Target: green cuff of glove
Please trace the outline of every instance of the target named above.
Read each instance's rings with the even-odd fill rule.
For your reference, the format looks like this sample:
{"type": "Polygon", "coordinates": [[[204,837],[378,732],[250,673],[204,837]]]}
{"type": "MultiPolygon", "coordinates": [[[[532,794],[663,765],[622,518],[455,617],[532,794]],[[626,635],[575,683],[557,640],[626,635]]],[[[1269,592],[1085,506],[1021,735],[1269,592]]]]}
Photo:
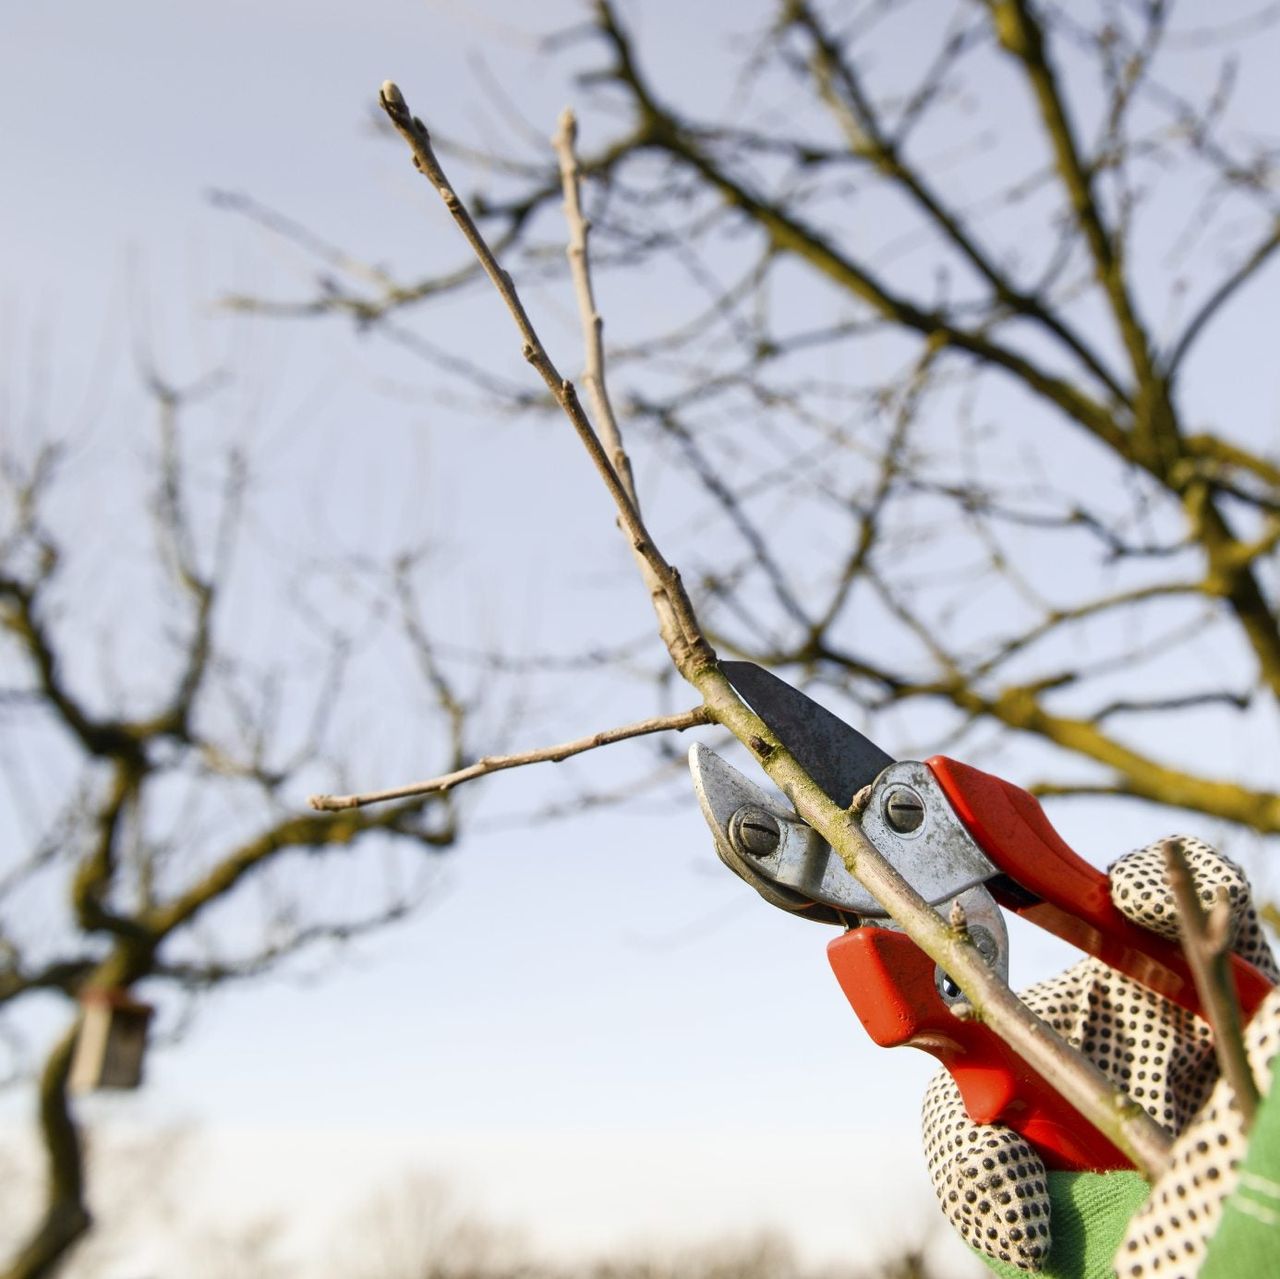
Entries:
{"type": "MultiPolygon", "coordinates": [[[[1237,1188],[1224,1205],[1222,1219],[1212,1240],[1197,1279],[1270,1279],[1280,1272],[1280,1091],[1273,1088],[1257,1113],[1237,1188]]],[[[1053,1247],[1041,1279],[1113,1279],[1115,1255],[1129,1220],[1147,1198],[1148,1185],[1137,1173],[1050,1173],[1049,1178],[1053,1247]]],[[[1026,1272],[983,1256],[982,1260],[998,1274],[1009,1279],[1026,1279],[1026,1272]]]]}
{"type": "Polygon", "coordinates": [[[1280,1088],[1273,1086],[1255,1117],[1237,1188],[1224,1205],[1222,1219],[1209,1245],[1199,1279],[1269,1279],[1280,1271],[1280,1088]]]}
{"type": "MultiPolygon", "coordinates": [[[[1146,1200],[1150,1188],[1145,1179],[1135,1172],[1089,1173],[1052,1172],[1048,1176],[1053,1245],[1048,1259],[1040,1274],[1043,1279],[1114,1279],[1114,1256],[1132,1216],[1146,1200]]],[[[1027,1279],[1027,1271],[977,1254],[994,1272],[1009,1279],[1027,1279]]]]}

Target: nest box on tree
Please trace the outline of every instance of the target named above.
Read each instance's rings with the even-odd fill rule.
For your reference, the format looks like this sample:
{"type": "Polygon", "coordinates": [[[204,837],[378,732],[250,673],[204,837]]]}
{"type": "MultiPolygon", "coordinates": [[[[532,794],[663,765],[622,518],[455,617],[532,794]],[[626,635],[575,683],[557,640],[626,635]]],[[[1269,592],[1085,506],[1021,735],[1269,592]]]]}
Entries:
{"type": "Polygon", "coordinates": [[[95,988],[81,992],[82,1017],[68,1078],[68,1087],[77,1093],[103,1089],[135,1089],[141,1084],[149,1023],[154,1010],[152,1006],[137,1000],[124,990],[95,988]]]}

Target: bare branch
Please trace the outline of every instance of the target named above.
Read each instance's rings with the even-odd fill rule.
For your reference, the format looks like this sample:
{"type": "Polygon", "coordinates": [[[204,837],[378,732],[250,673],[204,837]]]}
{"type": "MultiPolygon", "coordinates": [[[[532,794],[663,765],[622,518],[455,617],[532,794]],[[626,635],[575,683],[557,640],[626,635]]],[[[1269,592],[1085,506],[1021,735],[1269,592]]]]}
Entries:
{"type": "Polygon", "coordinates": [[[1130,796],[1131,792],[1126,785],[1119,783],[1063,783],[1046,781],[1031,783],[1025,788],[1032,794],[1040,798],[1079,798],[1100,797],[1117,798],[1130,796]]]}
{"type": "Polygon", "coordinates": [[[617,60],[614,76],[629,87],[646,124],[648,145],[661,148],[690,167],[731,206],[741,210],[767,235],[775,250],[793,255],[864,302],[878,314],[936,346],[961,351],[986,364],[1002,368],[1101,440],[1123,449],[1125,435],[1108,406],[1016,350],[993,339],[988,326],[968,327],[943,308],[922,306],[892,289],[869,265],[843,254],[831,238],[798,218],[780,203],[756,193],[721,167],[699,146],[697,138],[660,104],[639,71],[628,36],[608,0],[599,0],[597,11],[601,32],[610,42],[617,60]]]}
{"type": "Polygon", "coordinates": [[[124,725],[113,720],[99,719],[92,715],[65,683],[53,638],[41,614],[40,600],[41,582],[31,584],[0,570],[0,625],[18,639],[33,666],[41,697],[89,753],[101,757],[136,752],[138,743],[135,735],[124,725]]]}
{"type": "Polygon", "coordinates": [[[222,525],[209,567],[203,571],[199,563],[188,505],[178,429],[181,410],[187,404],[216,390],[225,383],[226,377],[220,370],[181,390],[167,383],[153,370],[148,373],[148,386],[158,406],[159,470],[155,507],[157,531],[170,572],[191,603],[193,618],[182,670],[161,721],[168,730],[180,736],[188,731],[194,706],[208,670],[212,644],[211,636],[218,583],[224,575],[237,521],[244,482],[239,462],[233,456],[224,492],[222,525]]]}
{"type": "Polygon", "coordinates": [[[1171,378],[1176,375],[1192,346],[1223,306],[1263,268],[1280,246],[1280,221],[1231,273],[1218,284],[1186,326],[1166,360],[1166,375],[1171,378]]]}
{"type": "Polygon", "coordinates": [[[581,170],[576,151],[577,122],[572,110],[565,108],[553,141],[558,156],[569,234],[567,252],[582,317],[586,356],[584,380],[602,442],[609,451],[614,470],[633,504],[639,505],[629,457],[623,445],[616,417],[607,391],[603,337],[604,321],[596,304],[589,265],[588,248],[590,224],[583,211],[581,201],[581,170]]]}
{"type": "Polygon", "coordinates": [[[996,35],[1005,49],[1022,63],[1054,153],[1058,171],[1093,258],[1096,276],[1108,300],[1137,381],[1149,381],[1152,373],[1152,356],[1149,341],[1130,293],[1123,266],[1123,246],[1105,222],[1095,189],[1094,174],[1082,157],[1068,109],[1065,93],[1049,54],[1043,25],[1028,0],[988,0],[996,35]]]}
{"type": "Polygon", "coordinates": [[[141,923],[158,942],[184,925],[281,852],[289,850],[316,852],[329,848],[347,847],[367,832],[379,830],[412,836],[428,847],[447,848],[456,836],[451,825],[437,830],[423,829],[411,824],[421,813],[423,800],[418,797],[369,817],[346,816],[334,817],[306,814],[286,817],[253,836],[221,857],[212,867],[171,900],[155,906],[141,915],[141,923]]]}
{"type": "Polygon", "coordinates": [[[420,903],[419,894],[392,901],[383,907],[362,917],[330,921],[325,920],[294,927],[285,935],[247,956],[198,960],[161,961],[156,964],[152,976],[171,981],[192,992],[254,979],[269,972],[283,961],[322,944],[342,944],[379,931],[405,919],[420,903]]]}
{"type": "Polygon", "coordinates": [[[705,707],[696,707],[678,714],[648,719],[556,745],[513,754],[484,757],[469,766],[430,780],[390,789],[344,796],[316,795],[308,800],[312,808],[321,811],[339,811],[383,802],[448,791],[461,784],[492,773],[542,762],[558,763],[575,755],[630,738],[666,731],[679,731],[713,722],[705,707]]]}
{"type": "Polygon", "coordinates": [[[831,107],[854,153],[866,158],[890,181],[902,188],[917,203],[928,219],[990,286],[1000,304],[1040,326],[1059,340],[1119,402],[1126,399],[1125,391],[1096,352],[1047,304],[1043,295],[1018,289],[927,181],[906,159],[895,138],[887,132],[851,60],[844,57],[838,43],[810,5],[802,0],[787,0],[787,19],[800,25],[809,35],[814,45],[812,64],[820,97],[831,107]]]}
{"type": "Polygon", "coordinates": [[[714,659],[700,637],[690,601],[677,573],[658,552],[635,505],[609,459],[591,423],[582,408],[572,382],[560,376],[528,317],[509,274],[503,270],[463,202],[454,192],[433,151],[429,134],[422,122],[411,114],[398,88],[390,80],[383,85],[380,99],[384,110],[413,152],[415,166],[431,181],[513,317],[522,338],[524,357],[538,372],[578,434],[617,507],[624,530],[635,552],[647,562],[681,630],[679,641],[704,662],[714,659]]]}
{"type": "Polygon", "coordinates": [[[1233,1092],[1247,1132],[1259,1105],[1259,1091],[1248,1060],[1242,1033],[1242,1019],[1228,963],[1230,944],[1230,907],[1225,888],[1220,888],[1207,920],[1180,840],[1172,837],[1162,843],[1167,877],[1177,905],[1181,938],[1202,1007],[1213,1031],[1214,1048],[1223,1075],[1233,1092]]]}
{"type": "MultiPolygon", "coordinates": [[[[667,591],[683,633],[668,647],[676,669],[701,692],[709,715],[733,733],[789,799],[799,815],[829,842],[854,876],[883,905],[917,945],[954,977],[978,1014],[1036,1071],[1056,1082],[1063,1096],[1150,1175],[1163,1167],[1171,1139],[1137,1104],[1116,1091],[1103,1073],[1024,1006],[987,964],[973,942],[962,940],[864,836],[856,818],[827,797],[759,718],[743,704],[717,665],[676,574],[650,542],[631,499],[606,456],[569,383],[561,380],[538,343],[509,275],[502,270],[459,198],[450,188],[431,150],[427,130],[409,111],[399,90],[388,81],[382,91],[382,105],[412,150],[419,168],[431,179],[516,320],[525,339],[526,356],[542,375],[592,456],[619,511],[623,526],[667,591]]],[[[613,19],[604,0],[599,11],[613,19]]]]}
{"type": "Polygon", "coordinates": [[[1118,699],[1108,703],[1094,712],[1093,718],[1099,722],[1116,715],[1174,712],[1201,706],[1219,705],[1238,710],[1246,710],[1252,702],[1252,694],[1248,691],[1215,690],[1161,698],[1154,697],[1145,699],[1118,699]]]}
{"type": "Polygon", "coordinates": [[[0,968],[0,1005],[34,990],[58,991],[73,997],[96,967],[94,960],[87,958],[53,961],[34,970],[26,970],[7,956],[0,968]]]}
{"type": "Polygon", "coordinates": [[[85,1198],[82,1138],[69,1109],[66,1086],[79,1023],[75,1021],[59,1038],[47,1058],[39,1082],[39,1122],[47,1160],[46,1202],[41,1220],[0,1277],[0,1279],[42,1279],[53,1274],[63,1256],[88,1231],[91,1221],[85,1198]]]}

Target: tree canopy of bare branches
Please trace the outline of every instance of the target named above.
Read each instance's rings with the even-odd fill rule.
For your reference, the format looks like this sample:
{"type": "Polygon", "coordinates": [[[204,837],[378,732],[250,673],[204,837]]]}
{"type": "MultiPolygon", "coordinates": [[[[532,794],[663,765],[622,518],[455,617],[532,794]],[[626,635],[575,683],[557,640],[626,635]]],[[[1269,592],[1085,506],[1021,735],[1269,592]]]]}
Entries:
{"type": "Polygon", "coordinates": [[[444,171],[427,128],[388,81],[381,104],[475,255],[476,266],[361,301],[359,323],[375,327],[404,306],[488,279],[514,320],[524,356],[575,431],[607,491],[650,597],[671,663],[703,696],[706,714],[732,731],[911,937],[957,979],[979,1014],[1149,1173],[1159,1171],[1168,1139],[1041,1026],[965,948],[964,930],[933,915],[735,697],[714,664],[719,649],[836,678],[868,711],[941,707],[948,719],[922,719],[936,743],[992,722],[1106,770],[1042,788],[1045,792],[1130,795],[1272,832],[1277,798],[1266,775],[1229,780],[1185,767],[1160,739],[1112,726],[1235,706],[1280,692],[1280,633],[1267,575],[1280,537],[1273,460],[1243,429],[1191,429],[1187,370],[1194,350],[1222,307],[1266,267],[1276,243],[1267,141],[1241,134],[1224,80],[1200,105],[1166,74],[1170,48],[1183,40],[1166,5],[1102,5],[1093,15],[1012,0],[955,6],[950,24],[886,58],[909,5],[834,9],[792,0],[777,5],[734,76],[733,122],[708,118],[661,87],[614,3],[599,0],[568,43],[590,49],[584,78],[625,121],[612,140],[579,164],[574,118],[561,120],[556,173],[506,160],[517,194],[481,198],[478,215],[496,224],[493,244],[444,171]],[[652,537],[604,377],[603,324],[586,258],[590,230],[624,269],[684,273],[710,298],[673,327],[621,342],[614,358],[635,370],[626,415],[664,443],[743,552],[705,572],[695,593],[652,537]],[[536,217],[559,193],[569,218],[569,261],[586,341],[587,410],[540,338],[505,260],[539,261],[536,217]],[[1169,201],[1151,197],[1166,171],[1208,183],[1214,197],[1172,230],[1169,201]],[[1236,262],[1209,280],[1196,243],[1222,235],[1227,210],[1236,262]],[[1191,645],[1244,657],[1234,686],[1208,681],[1191,645]],[[891,224],[899,242],[870,249],[845,229],[857,220],[891,224]],[[1169,289],[1148,265],[1153,246],[1193,267],[1169,289]],[[1018,139],[991,164],[980,155],[997,122],[1018,139]],[[889,377],[832,377],[834,352],[889,377]],[[583,175],[604,192],[591,219],[583,213],[583,175]],[[790,529],[782,514],[804,500],[807,516],[790,529]]]}
{"type": "MultiPolygon", "coordinates": [[[[24,1244],[0,1271],[9,1279],[51,1275],[91,1225],[83,1135],[67,1085],[86,995],[134,991],[158,1002],[162,1033],[180,1032],[195,992],[258,976],[310,947],[336,944],[402,918],[419,902],[429,882],[415,862],[449,847],[456,837],[455,815],[447,796],[416,797],[372,812],[328,816],[304,812],[305,784],[341,775],[344,760],[333,726],[343,691],[355,608],[328,629],[313,618],[275,650],[241,642],[246,594],[239,582],[239,565],[261,566],[264,547],[243,546],[252,469],[239,449],[224,447],[201,414],[220,392],[221,376],[178,388],[151,370],[144,376],[152,428],[136,459],[111,467],[81,439],[39,431],[11,402],[9,420],[0,424],[0,650],[3,654],[3,776],[15,815],[0,862],[0,1025],[16,1036],[26,1001],[61,996],[66,1026],[37,1070],[38,1124],[47,1163],[43,1206],[24,1244]],[[349,871],[358,855],[364,884],[332,901],[322,886],[349,871]]],[[[461,767],[463,709],[436,683],[444,763],[461,767]]],[[[13,1044],[13,1079],[23,1078],[28,1064],[22,1044],[13,1044]]],[[[417,633],[417,655],[431,665],[424,634],[417,633]]]]}
{"type": "MultiPolygon", "coordinates": [[[[888,726],[901,747],[982,751],[1018,742],[1025,779],[1045,794],[1137,798],[1270,834],[1280,831],[1280,795],[1255,746],[1224,759],[1237,728],[1273,746],[1280,665],[1276,553],[1280,538],[1280,477],[1274,404],[1244,383],[1267,357],[1259,304],[1279,242],[1274,142],[1250,112],[1276,31],[1266,10],[1207,16],[1171,3],[826,4],[787,0],[737,10],[731,31],[698,17],[694,78],[649,55],[640,12],[599,0],[582,23],[543,48],[582,86],[583,172],[601,305],[610,314],[613,402],[635,454],[663,460],[694,541],[679,559],[715,647],[830,684],[888,726]]],[[[475,215],[517,280],[545,281],[559,259],[560,174],[515,125],[506,151],[440,144],[484,184],[475,215]]],[[[474,263],[420,279],[392,279],[327,251],[323,291],[299,300],[238,299],[239,306],[278,313],[354,315],[363,331],[405,343],[421,310],[478,286],[474,263]]],[[[301,242],[301,228],[240,200],[238,208],[301,242]]],[[[472,377],[495,404],[511,398],[492,376],[472,377]]]]}

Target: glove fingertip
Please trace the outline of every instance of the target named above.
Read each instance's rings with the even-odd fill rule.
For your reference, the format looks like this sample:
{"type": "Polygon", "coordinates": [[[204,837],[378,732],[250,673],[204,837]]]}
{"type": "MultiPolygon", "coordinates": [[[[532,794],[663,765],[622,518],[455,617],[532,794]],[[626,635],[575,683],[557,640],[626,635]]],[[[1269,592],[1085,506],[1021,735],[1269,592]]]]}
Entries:
{"type": "Polygon", "coordinates": [[[1019,1134],[1001,1124],[977,1125],[969,1118],[952,1077],[942,1070],[931,1082],[925,1094],[922,1114],[926,1159],[934,1188],[945,1216],[967,1244],[985,1255],[1032,1273],[1041,1270],[1051,1247],[1050,1213],[1047,1176],[1042,1160],[1019,1134]]]}
{"type": "MultiPolygon", "coordinates": [[[[1113,904],[1135,923],[1166,938],[1177,939],[1179,932],[1177,908],[1167,879],[1163,839],[1119,857],[1108,869],[1113,904]]],[[[1240,867],[1202,841],[1190,836],[1171,836],[1180,842],[1201,903],[1207,908],[1211,906],[1219,889],[1224,888],[1228,894],[1233,921],[1238,922],[1251,905],[1251,893],[1248,881],[1240,867]]]]}

